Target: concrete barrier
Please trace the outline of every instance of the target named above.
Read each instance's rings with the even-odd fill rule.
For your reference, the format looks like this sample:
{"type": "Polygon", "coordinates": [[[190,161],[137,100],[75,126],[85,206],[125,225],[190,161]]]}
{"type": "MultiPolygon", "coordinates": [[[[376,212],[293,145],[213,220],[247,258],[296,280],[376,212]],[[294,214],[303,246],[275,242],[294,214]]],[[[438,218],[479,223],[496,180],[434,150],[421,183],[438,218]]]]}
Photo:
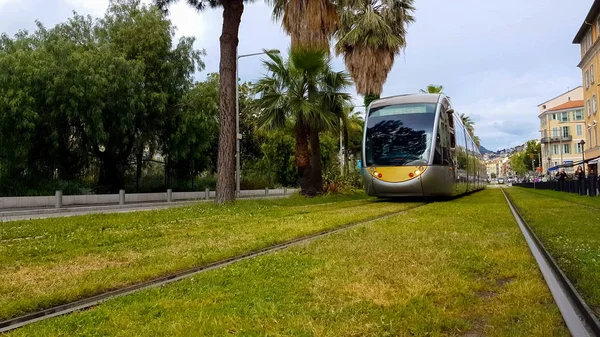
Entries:
{"type": "MultiPolygon", "coordinates": [[[[119,194],[91,195],[63,195],[61,191],[56,191],[55,196],[15,197],[0,197],[0,209],[39,208],[61,208],[66,206],[81,205],[99,205],[143,203],[192,200],[207,200],[215,198],[216,192],[206,189],[205,191],[189,192],[171,192],[171,196],[169,200],[169,192],[155,193],[126,193],[122,189],[119,194]]],[[[267,188],[263,190],[241,190],[239,194],[240,198],[271,196],[280,196],[292,194],[300,190],[291,188],[271,189],[267,188]]]]}

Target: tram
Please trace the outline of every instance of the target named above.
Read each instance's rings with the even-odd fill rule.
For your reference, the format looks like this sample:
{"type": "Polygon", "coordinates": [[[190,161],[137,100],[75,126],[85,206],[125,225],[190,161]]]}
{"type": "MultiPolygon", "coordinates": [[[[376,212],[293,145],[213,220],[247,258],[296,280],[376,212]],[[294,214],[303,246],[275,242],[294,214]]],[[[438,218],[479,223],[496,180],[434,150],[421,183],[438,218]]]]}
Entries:
{"type": "Polygon", "coordinates": [[[455,196],[484,188],[486,181],[486,170],[479,149],[467,131],[460,118],[456,116],[448,98],[441,94],[410,94],[378,99],[371,103],[366,113],[362,149],[362,176],[365,189],[368,195],[380,197],[415,197],[438,196],[455,196]]]}

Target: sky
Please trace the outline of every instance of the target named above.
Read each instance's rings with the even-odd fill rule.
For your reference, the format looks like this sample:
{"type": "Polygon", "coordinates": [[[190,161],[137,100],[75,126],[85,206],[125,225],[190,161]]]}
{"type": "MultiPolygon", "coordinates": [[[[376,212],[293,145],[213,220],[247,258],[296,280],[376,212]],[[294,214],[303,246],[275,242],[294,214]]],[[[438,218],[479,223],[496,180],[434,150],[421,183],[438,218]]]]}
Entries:
{"type": "MultiPolygon", "coordinates": [[[[537,105],[581,84],[581,72],[577,65],[580,59],[579,46],[571,43],[592,4],[591,0],[507,0],[500,2],[473,0],[415,0],[415,22],[408,30],[406,50],[398,56],[385,84],[382,97],[417,92],[429,84],[444,85],[444,91],[451,99],[455,112],[468,114],[475,123],[476,134],[480,136],[482,145],[491,150],[496,150],[519,145],[530,139],[539,138],[539,125],[537,105]]],[[[0,0],[0,31],[12,35],[22,29],[35,30],[35,19],[50,27],[69,18],[73,10],[96,17],[102,16],[110,0],[0,0]]],[[[189,7],[181,0],[170,8],[171,19],[178,29],[177,36],[196,36],[196,48],[206,50],[205,69],[196,74],[197,80],[203,80],[209,72],[218,72],[219,60],[219,40],[222,22],[222,11],[217,9],[198,13],[189,7]]],[[[239,54],[255,53],[265,49],[280,49],[285,55],[289,47],[289,39],[282,31],[279,23],[272,21],[270,6],[259,0],[245,6],[239,37],[239,54]]],[[[241,81],[255,81],[266,74],[259,56],[240,59],[239,74],[241,81]]],[[[334,63],[335,70],[344,70],[342,58],[335,58],[334,63]]],[[[362,98],[351,88],[355,104],[362,105],[362,98]]]]}

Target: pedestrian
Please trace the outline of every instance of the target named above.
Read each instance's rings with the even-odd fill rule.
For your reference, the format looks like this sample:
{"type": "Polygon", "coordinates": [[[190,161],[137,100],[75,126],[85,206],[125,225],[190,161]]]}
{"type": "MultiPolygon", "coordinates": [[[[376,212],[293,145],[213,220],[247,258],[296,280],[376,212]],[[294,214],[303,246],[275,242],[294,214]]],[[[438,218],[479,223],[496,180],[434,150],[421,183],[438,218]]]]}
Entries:
{"type": "Polygon", "coordinates": [[[581,166],[578,166],[575,173],[575,178],[579,180],[581,180],[585,179],[585,174],[581,166]]]}
{"type": "Polygon", "coordinates": [[[558,181],[565,181],[567,177],[567,175],[565,169],[562,169],[558,174],[557,172],[557,177],[558,181]]]}

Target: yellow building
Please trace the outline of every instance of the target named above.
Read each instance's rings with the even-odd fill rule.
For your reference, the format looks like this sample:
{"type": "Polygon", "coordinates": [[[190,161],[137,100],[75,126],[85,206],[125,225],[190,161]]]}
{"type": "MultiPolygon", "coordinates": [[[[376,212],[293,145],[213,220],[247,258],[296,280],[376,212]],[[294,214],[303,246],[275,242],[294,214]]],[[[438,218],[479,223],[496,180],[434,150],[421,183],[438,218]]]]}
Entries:
{"type": "MultiPolygon", "coordinates": [[[[598,101],[600,94],[600,76],[596,76],[599,72],[600,67],[599,58],[600,44],[598,41],[600,30],[600,0],[595,0],[574,39],[572,43],[580,44],[581,52],[581,60],[578,66],[582,71],[582,79],[584,91],[584,104],[585,126],[586,130],[585,135],[585,160],[596,159],[600,156],[600,149],[598,135],[598,101]]],[[[590,164],[590,168],[597,172],[597,167],[593,160],[590,164]]]]}
{"type": "MultiPolygon", "coordinates": [[[[584,104],[584,92],[583,87],[579,86],[538,105],[540,124],[541,160],[543,172],[547,172],[549,168],[564,164],[568,165],[574,163],[581,162],[582,158],[583,147],[580,143],[585,137],[584,104]]],[[[573,167],[566,167],[567,172],[575,171],[573,167]]]]}

